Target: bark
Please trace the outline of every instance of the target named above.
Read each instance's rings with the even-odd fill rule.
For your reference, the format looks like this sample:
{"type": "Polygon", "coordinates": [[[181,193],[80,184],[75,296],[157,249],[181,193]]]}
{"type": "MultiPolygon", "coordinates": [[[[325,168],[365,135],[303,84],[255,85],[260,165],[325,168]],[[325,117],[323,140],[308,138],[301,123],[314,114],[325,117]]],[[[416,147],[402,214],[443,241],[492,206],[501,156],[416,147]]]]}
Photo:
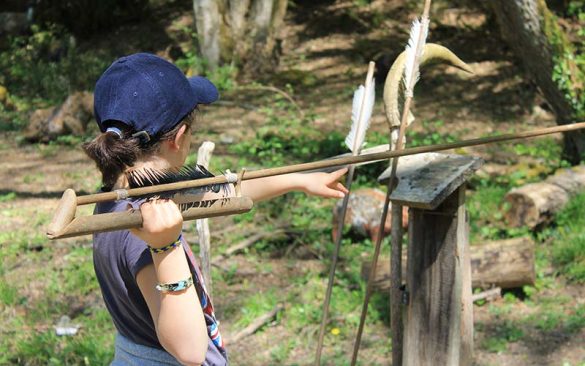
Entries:
{"type": "Polygon", "coordinates": [[[546,224],[553,220],[555,214],[565,206],[571,197],[585,189],[585,167],[578,166],[571,169],[564,169],[549,177],[543,182],[534,183],[528,184],[512,190],[506,194],[505,201],[508,202],[510,207],[505,215],[507,224],[513,227],[527,226],[532,229],[540,225],[546,224]]]}
{"type": "MultiPolygon", "coordinates": [[[[470,246],[472,286],[476,288],[488,288],[492,286],[497,286],[503,288],[514,288],[534,284],[535,278],[535,270],[534,243],[529,237],[517,238],[491,242],[479,245],[470,246]]],[[[390,287],[390,271],[388,267],[389,257],[379,259],[374,286],[378,291],[387,291],[390,287]]],[[[362,277],[366,277],[370,270],[371,262],[364,262],[362,266],[362,277]]],[[[403,256],[403,263],[406,263],[406,256],[403,256]]],[[[403,278],[405,275],[405,268],[403,267],[403,278]]]]}
{"type": "MultiPolygon", "coordinates": [[[[557,117],[557,124],[565,124],[573,122],[584,116],[582,103],[583,99],[583,82],[585,78],[583,73],[574,62],[574,52],[563,31],[558,24],[555,17],[546,6],[545,0],[495,0],[490,2],[503,36],[516,55],[521,61],[525,69],[541,91],[557,117]]],[[[585,132],[579,131],[565,134],[564,157],[575,165],[585,156],[585,132]]]]}
{"type": "Polygon", "coordinates": [[[242,66],[243,70],[252,74],[258,74],[274,67],[278,61],[279,52],[278,48],[279,32],[287,9],[287,0],[193,0],[195,16],[195,24],[198,36],[201,53],[207,60],[212,68],[222,64],[234,63],[242,66]]]}
{"type": "Polygon", "coordinates": [[[217,0],[194,0],[193,3],[195,18],[195,23],[199,41],[199,48],[202,55],[208,62],[211,67],[215,67],[219,65],[220,59],[220,25],[221,19],[217,0]]]}

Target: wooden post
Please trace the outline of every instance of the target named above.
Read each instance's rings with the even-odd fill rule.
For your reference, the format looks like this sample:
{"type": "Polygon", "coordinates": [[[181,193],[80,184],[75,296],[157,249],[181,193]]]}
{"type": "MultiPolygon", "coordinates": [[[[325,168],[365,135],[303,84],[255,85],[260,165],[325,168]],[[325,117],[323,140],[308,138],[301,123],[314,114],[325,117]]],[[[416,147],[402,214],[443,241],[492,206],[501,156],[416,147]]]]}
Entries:
{"type": "MultiPolygon", "coordinates": [[[[465,207],[465,181],[481,164],[481,160],[473,157],[442,154],[425,154],[416,157],[401,159],[397,174],[399,182],[390,199],[394,205],[403,205],[409,207],[409,233],[405,292],[403,296],[406,302],[403,320],[402,366],[467,366],[472,364],[473,338],[473,321],[471,291],[471,269],[468,238],[468,225],[465,207]]],[[[379,178],[383,182],[389,176],[387,171],[379,178]]],[[[401,268],[391,268],[399,274],[401,268]]],[[[393,337],[400,333],[393,329],[393,337]]]]}
{"type": "MultiPolygon", "coordinates": [[[[196,220],[196,228],[198,233],[200,248],[201,269],[208,294],[212,296],[211,262],[210,245],[210,235],[208,219],[203,219],[196,220]]],[[[207,170],[209,167],[209,163],[215,144],[209,141],[204,141],[198,150],[197,159],[197,164],[204,166],[207,170]]]]}
{"type": "Polygon", "coordinates": [[[403,366],[445,365],[471,365],[470,352],[472,329],[468,329],[470,318],[468,314],[471,304],[471,286],[469,266],[464,264],[467,253],[467,229],[464,205],[464,187],[451,194],[437,210],[410,209],[409,241],[406,284],[409,300],[406,310],[405,321],[404,350],[403,366]]]}

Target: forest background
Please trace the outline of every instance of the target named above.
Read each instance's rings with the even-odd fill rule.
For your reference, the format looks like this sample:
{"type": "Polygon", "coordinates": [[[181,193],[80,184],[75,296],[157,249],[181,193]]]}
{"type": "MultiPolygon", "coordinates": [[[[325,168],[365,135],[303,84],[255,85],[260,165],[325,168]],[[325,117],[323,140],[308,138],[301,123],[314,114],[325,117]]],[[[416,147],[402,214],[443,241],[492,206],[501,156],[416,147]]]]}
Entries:
{"type": "MultiPolygon", "coordinates": [[[[93,269],[90,237],[48,241],[44,233],[60,195],[67,187],[86,194],[99,189],[99,174],[79,147],[98,133],[88,113],[81,128],[50,132],[44,125],[30,125],[36,111],[60,105],[72,94],[87,98],[100,74],[115,58],[134,52],[153,52],[174,61],[187,75],[204,74],[220,87],[222,101],[206,108],[194,132],[194,147],[206,140],[216,142],[210,170],[268,167],[315,160],[346,152],[342,142],[349,129],[352,93],[364,80],[368,60],[376,60],[377,100],[367,144],[373,146],[388,142],[381,97],[383,80],[391,63],[404,48],[411,21],[421,12],[422,2],[409,0],[270,0],[236,1],[111,0],[57,1],[4,1],[0,9],[0,364],[37,365],[107,365],[112,358],[114,328],[103,304],[93,269]],[[56,336],[54,327],[63,318],[80,327],[74,336],[56,336]]],[[[415,93],[414,115],[418,118],[408,133],[408,147],[531,129],[584,120],[585,1],[565,0],[488,1],[435,0],[431,12],[430,41],[448,47],[476,71],[472,76],[440,65],[425,68],[415,93]],[[531,19],[543,25],[539,34],[532,34],[512,17],[532,8],[531,19]]],[[[585,365],[585,194],[578,195],[550,222],[535,229],[510,227],[503,219],[507,208],[503,198],[510,189],[544,179],[559,169],[580,163],[585,149],[584,136],[575,133],[564,140],[559,136],[455,151],[482,157],[487,163],[468,183],[467,202],[471,225],[471,246],[513,237],[528,237],[536,242],[536,284],[506,291],[499,300],[475,303],[475,364],[480,365],[585,365]]],[[[333,202],[291,194],[270,202],[258,204],[250,214],[210,220],[213,256],[223,254],[233,245],[258,234],[276,232],[280,235],[264,235],[247,249],[217,262],[212,274],[215,303],[222,330],[228,338],[274,308],[283,309],[265,327],[229,347],[232,365],[306,365],[312,363],[333,245],[331,239],[333,202]]],[[[374,252],[371,240],[347,229],[334,288],[323,361],[331,365],[348,365],[365,290],[360,265],[374,252]]],[[[371,303],[360,355],[360,364],[381,365],[390,364],[388,295],[376,292],[371,303]]],[[[380,188],[376,178],[388,164],[382,163],[359,168],[356,188],[380,188]]],[[[193,222],[186,225],[187,236],[197,252],[197,234],[193,222]]],[[[187,161],[196,162],[195,148],[187,161]]]]}

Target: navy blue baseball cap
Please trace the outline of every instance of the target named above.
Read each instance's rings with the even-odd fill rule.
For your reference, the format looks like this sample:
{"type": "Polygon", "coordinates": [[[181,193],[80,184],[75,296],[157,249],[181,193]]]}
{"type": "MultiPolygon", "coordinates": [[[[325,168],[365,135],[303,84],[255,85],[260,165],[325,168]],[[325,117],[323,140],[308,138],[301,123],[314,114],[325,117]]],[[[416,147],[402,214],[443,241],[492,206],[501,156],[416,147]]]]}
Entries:
{"type": "Polygon", "coordinates": [[[173,128],[199,104],[208,104],[216,101],[219,97],[218,89],[207,79],[199,76],[188,78],[173,64],[156,55],[144,53],[137,53],[117,60],[105,71],[97,82],[94,93],[94,109],[95,117],[101,132],[105,132],[109,121],[119,121],[129,126],[136,132],[145,131],[151,137],[167,132],[173,128]]]}

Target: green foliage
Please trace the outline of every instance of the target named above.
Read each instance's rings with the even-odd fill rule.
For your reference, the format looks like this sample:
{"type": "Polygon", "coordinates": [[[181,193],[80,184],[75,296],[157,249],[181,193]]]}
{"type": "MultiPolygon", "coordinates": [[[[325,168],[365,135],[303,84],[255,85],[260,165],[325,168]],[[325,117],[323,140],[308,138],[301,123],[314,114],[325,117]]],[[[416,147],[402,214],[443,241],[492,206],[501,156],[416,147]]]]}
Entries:
{"type": "Polygon", "coordinates": [[[273,291],[254,293],[254,295],[246,299],[240,310],[240,317],[234,324],[238,329],[246,327],[254,320],[260,316],[274,309],[277,303],[277,299],[273,291]]]}
{"type": "Polygon", "coordinates": [[[298,113],[282,95],[276,93],[273,97],[270,107],[265,107],[260,110],[267,117],[264,125],[258,128],[254,137],[230,146],[230,152],[240,156],[248,156],[252,161],[265,167],[278,166],[298,162],[305,162],[332,156],[346,152],[343,146],[344,136],[336,131],[324,134],[313,127],[314,116],[301,117],[298,113]]]}
{"type": "Polygon", "coordinates": [[[126,0],[122,1],[110,0],[44,0],[36,3],[36,19],[40,24],[51,23],[59,24],[79,36],[89,36],[90,34],[141,18],[147,13],[149,0],[126,0]]]}
{"type": "Polygon", "coordinates": [[[482,345],[485,348],[489,351],[499,353],[503,352],[506,350],[509,343],[516,342],[520,340],[524,336],[524,332],[516,325],[509,321],[505,321],[495,327],[495,331],[493,335],[485,339],[482,345]]]}
{"type": "Polygon", "coordinates": [[[12,286],[8,283],[2,282],[0,282],[0,303],[5,306],[12,306],[16,304],[18,299],[18,292],[16,288],[17,287],[12,286]]]}
{"type": "Polygon", "coordinates": [[[585,305],[578,305],[573,309],[563,309],[562,304],[553,299],[550,303],[544,301],[539,306],[537,311],[533,314],[529,315],[523,319],[523,323],[527,325],[535,328],[539,331],[546,332],[561,331],[566,334],[572,334],[577,332],[585,326],[585,305]]]}
{"type": "Polygon", "coordinates": [[[1,194],[0,195],[0,202],[4,202],[14,200],[16,197],[17,196],[15,192],[7,192],[9,193],[1,194]]]}
{"type": "Polygon", "coordinates": [[[82,51],[78,49],[73,38],[61,28],[56,26],[50,26],[45,30],[33,25],[31,36],[12,37],[9,48],[0,53],[0,67],[3,71],[0,82],[6,86],[18,110],[31,110],[35,104],[40,106],[61,103],[72,91],[93,89],[93,85],[101,73],[108,65],[111,58],[103,55],[98,51],[82,51]]]}
{"type": "Polygon", "coordinates": [[[72,337],[58,337],[52,327],[45,331],[35,332],[24,336],[20,333],[14,337],[19,341],[12,344],[13,349],[10,356],[6,355],[10,359],[12,364],[43,365],[108,365],[113,357],[113,327],[109,319],[109,314],[103,309],[96,312],[92,318],[82,316],[73,320],[73,322],[82,325],[78,334],[72,337]]]}
{"type": "Polygon", "coordinates": [[[468,197],[467,202],[467,206],[470,217],[471,243],[480,243],[484,240],[496,240],[527,235],[529,232],[527,228],[511,228],[503,221],[503,217],[506,207],[503,203],[503,198],[508,191],[509,187],[492,184],[488,184],[479,188],[468,197]]]}
{"type": "MultiPolygon", "coordinates": [[[[585,88],[582,87],[585,80],[585,73],[582,68],[585,64],[585,37],[582,28],[578,33],[579,40],[575,44],[571,44],[568,40],[564,32],[559,25],[557,17],[549,11],[544,11],[544,31],[553,48],[553,80],[564,94],[566,100],[572,107],[574,111],[574,118],[579,119],[585,117],[585,88]]],[[[585,8],[582,1],[571,1],[568,7],[568,13],[581,20],[585,19],[585,8]]]]}
{"type": "Polygon", "coordinates": [[[175,61],[175,64],[189,77],[195,75],[200,75],[205,76],[213,82],[220,91],[225,91],[233,89],[235,86],[235,80],[237,73],[237,68],[233,65],[224,65],[213,68],[209,67],[207,60],[203,58],[195,51],[187,51],[185,56],[175,61]]]}
{"type": "Polygon", "coordinates": [[[569,1],[569,3],[567,6],[567,15],[576,17],[580,20],[585,20],[585,1],[581,0],[571,0],[573,1],[569,1]]]}
{"type": "MultiPolygon", "coordinates": [[[[200,75],[205,76],[211,80],[221,92],[231,90],[236,86],[236,78],[238,70],[234,64],[225,64],[212,69],[207,60],[201,56],[195,46],[185,52],[183,56],[174,62],[188,77],[195,75],[200,75]]],[[[196,46],[198,43],[198,37],[196,33],[192,28],[178,24],[177,26],[186,37],[190,39],[190,44],[196,46]]]]}
{"type": "Polygon", "coordinates": [[[585,194],[580,194],[573,198],[569,203],[557,216],[556,222],[558,227],[555,233],[552,234],[553,242],[552,255],[553,253],[553,263],[565,274],[570,278],[578,282],[585,282],[585,194]]]}
{"type": "Polygon", "coordinates": [[[417,132],[407,133],[407,139],[408,147],[414,147],[449,143],[457,141],[459,137],[457,134],[452,134],[448,133],[446,134],[438,132],[446,123],[442,120],[436,120],[434,121],[423,121],[423,132],[417,132]]]}

